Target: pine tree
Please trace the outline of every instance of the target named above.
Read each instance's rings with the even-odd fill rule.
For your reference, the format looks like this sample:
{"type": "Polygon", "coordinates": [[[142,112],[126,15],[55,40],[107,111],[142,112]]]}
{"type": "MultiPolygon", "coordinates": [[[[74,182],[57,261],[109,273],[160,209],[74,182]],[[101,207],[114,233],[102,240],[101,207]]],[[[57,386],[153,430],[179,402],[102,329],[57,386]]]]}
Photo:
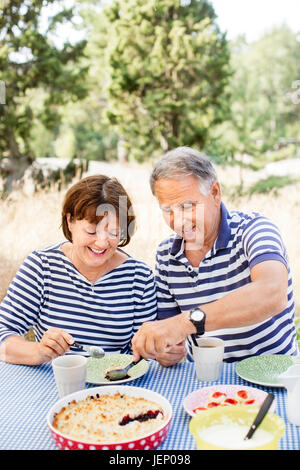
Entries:
{"type": "Polygon", "coordinates": [[[40,22],[43,8],[52,4],[56,0],[2,0],[0,7],[0,35],[1,39],[0,54],[0,82],[5,85],[5,98],[0,105],[0,156],[7,157],[2,162],[2,175],[7,176],[5,190],[9,190],[15,180],[19,179],[35,157],[30,146],[30,134],[34,119],[38,118],[48,128],[52,128],[58,124],[60,118],[57,107],[71,100],[77,100],[87,96],[84,81],[87,68],[79,65],[79,61],[84,56],[85,41],[80,41],[73,45],[67,42],[61,47],[56,46],[49,38],[47,33],[54,30],[56,26],[72,19],[72,9],[64,9],[53,16],[48,26],[46,34],[40,31],[40,22]],[[32,107],[28,98],[29,93],[38,88],[42,88],[45,92],[45,99],[38,115],[32,107]]]}
{"type": "Polygon", "coordinates": [[[117,127],[119,135],[127,142],[130,155],[142,160],[157,152],[165,151],[179,145],[197,146],[200,150],[204,146],[210,127],[223,120],[226,107],[224,94],[230,73],[229,66],[229,51],[226,38],[217,25],[215,11],[208,0],[123,0],[113,2],[103,12],[104,16],[97,31],[99,43],[108,64],[106,80],[108,105],[107,114],[109,121],[117,127]]]}

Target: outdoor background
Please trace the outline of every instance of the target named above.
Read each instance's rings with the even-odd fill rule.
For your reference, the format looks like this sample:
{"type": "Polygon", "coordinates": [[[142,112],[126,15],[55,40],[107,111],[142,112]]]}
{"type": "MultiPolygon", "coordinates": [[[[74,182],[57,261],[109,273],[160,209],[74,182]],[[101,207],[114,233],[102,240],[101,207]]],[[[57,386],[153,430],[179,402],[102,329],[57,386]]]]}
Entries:
{"type": "Polygon", "coordinates": [[[137,216],[138,229],[126,251],[154,267],[156,246],[169,233],[149,187],[149,177],[155,161],[166,151],[180,145],[189,145],[212,157],[222,186],[223,199],[228,208],[259,212],[269,217],[280,228],[289,256],[294,285],[296,312],[300,316],[300,30],[298,26],[298,0],[242,0],[153,0],[91,1],[0,0],[0,301],[4,296],[8,286],[21,262],[31,251],[63,240],[60,224],[61,203],[67,188],[82,176],[99,173],[117,177],[131,195],[137,216]]]}

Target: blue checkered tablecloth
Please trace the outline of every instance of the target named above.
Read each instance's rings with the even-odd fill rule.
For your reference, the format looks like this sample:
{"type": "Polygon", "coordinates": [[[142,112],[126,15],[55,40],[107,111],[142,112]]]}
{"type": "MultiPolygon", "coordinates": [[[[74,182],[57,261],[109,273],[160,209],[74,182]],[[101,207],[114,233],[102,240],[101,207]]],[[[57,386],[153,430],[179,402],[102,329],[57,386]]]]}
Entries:
{"type": "MultiPolygon", "coordinates": [[[[57,450],[46,423],[46,418],[49,408],[59,399],[51,366],[48,362],[39,366],[30,366],[14,365],[0,362],[0,450],[57,450]]],[[[175,366],[168,368],[161,367],[156,361],[149,361],[149,370],[146,375],[126,384],[150,389],[159,393],[166,397],[172,405],[174,414],[166,441],[157,449],[166,450],[191,450],[196,449],[195,441],[188,428],[190,417],[183,408],[182,403],[185,396],[201,387],[220,384],[252,385],[265,391],[275,393],[276,407],[275,412],[283,418],[286,424],[286,431],[280,442],[280,450],[291,450],[300,449],[300,426],[294,426],[287,421],[286,414],[286,390],[282,388],[270,388],[251,384],[239,378],[235,372],[235,363],[224,363],[221,378],[216,382],[198,382],[195,373],[193,363],[179,363],[175,366]]],[[[94,385],[87,384],[89,388],[94,385]]]]}

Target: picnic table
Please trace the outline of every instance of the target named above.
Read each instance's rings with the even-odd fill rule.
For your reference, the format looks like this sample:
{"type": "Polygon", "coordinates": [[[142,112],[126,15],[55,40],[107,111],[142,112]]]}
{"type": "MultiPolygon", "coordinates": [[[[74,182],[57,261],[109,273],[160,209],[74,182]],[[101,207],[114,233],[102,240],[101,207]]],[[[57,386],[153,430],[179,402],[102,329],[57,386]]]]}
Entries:
{"type": "MultiPolygon", "coordinates": [[[[37,366],[16,365],[0,362],[0,400],[1,406],[0,429],[0,450],[53,450],[57,449],[47,425],[46,418],[49,409],[59,398],[50,362],[37,366]]],[[[149,389],[164,395],[170,402],[174,412],[169,432],[165,441],[159,446],[157,450],[196,450],[196,443],[189,430],[189,422],[191,418],[183,407],[183,399],[190,393],[202,387],[220,384],[231,384],[252,386],[274,394],[276,402],[275,413],[282,417],[285,422],[286,430],[280,442],[279,450],[300,450],[300,426],[296,426],[289,423],[286,416],[286,407],[287,393],[284,388],[267,387],[250,383],[240,378],[235,371],[236,363],[224,363],[220,379],[215,382],[199,382],[196,376],[193,362],[181,362],[174,366],[167,368],[160,366],[155,360],[149,360],[149,370],[145,375],[125,384],[149,389]]],[[[87,388],[96,386],[92,384],[86,384],[87,388]]]]}

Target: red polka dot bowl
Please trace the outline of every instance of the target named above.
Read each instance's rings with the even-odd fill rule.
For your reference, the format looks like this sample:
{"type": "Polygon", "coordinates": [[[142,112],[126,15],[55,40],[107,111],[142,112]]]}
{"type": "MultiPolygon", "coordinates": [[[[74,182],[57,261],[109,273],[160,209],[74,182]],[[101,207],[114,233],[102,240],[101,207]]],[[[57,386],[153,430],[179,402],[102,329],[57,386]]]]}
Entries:
{"type": "Polygon", "coordinates": [[[172,419],[172,409],[171,405],[167,399],[158,393],[144,388],[129,386],[103,386],[84,389],[66,396],[57,401],[50,409],[47,416],[47,423],[55,443],[59,449],[64,450],[152,450],[161,445],[166,438],[172,419]],[[66,406],[73,400],[83,400],[89,396],[99,395],[108,393],[113,395],[118,392],[123,394],[153,401],[162,407],[164,414],[168,419],[158,428],[154,432],[148,433],[137,438],[138,439],[111,443],[101,442],[86,442],[75,439],[62,433],[56,429],[52,425],[55,414],[59,412],[62,408],[66,406]]]}

